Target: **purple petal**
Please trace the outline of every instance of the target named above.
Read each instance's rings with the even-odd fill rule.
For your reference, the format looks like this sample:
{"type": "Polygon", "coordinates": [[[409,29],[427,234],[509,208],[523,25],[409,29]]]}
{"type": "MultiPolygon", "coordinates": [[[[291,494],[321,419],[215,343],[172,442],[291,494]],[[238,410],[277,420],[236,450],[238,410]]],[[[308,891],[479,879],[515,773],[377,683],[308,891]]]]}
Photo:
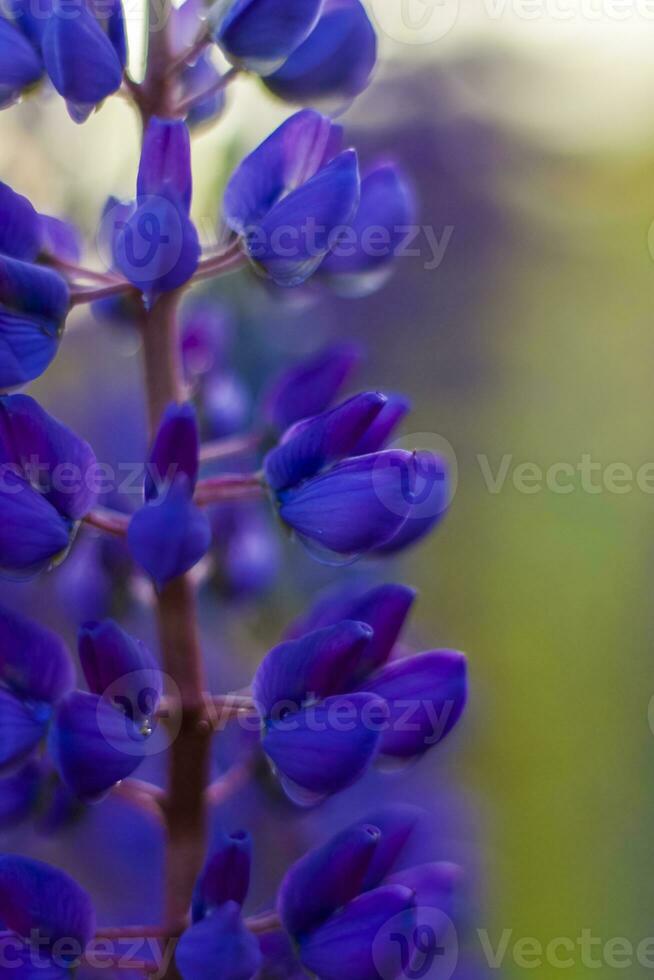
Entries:
{"type": "Polygon", "coordinates": [[[91,801],[99,799],[117,783],[131,775],[145,757],[146,736],[140,733],[130,719],[99,696],[77,690],[66,697],[59,706],[49,740],[49,750],[56,768],[70,792],[82,800],[91,801]]]}
{"type": "Polygon", "coordinates": [[[24,395],[0,397],[0,449],[6,461],[18,463],[31,483],[39,486],[44,496],[61,514],[75,521],[84,517],[95,503],[96,495],[93,490],[93,476],[96,465],[96,458],[90,446],[65,425],[50,415],[31,397],[24,395]]]}
{"type": "Polygon", "coordinates": [[[230,178],[224,195],[223,212],[224,220],[233,231],[243,235],[248,227],[258,222],[289,192],[305,183],[336,156],[342,146],[342,130],[327,118],[312,110],[303,110],[287,120],[256,149],[243,160],[230,178]]]}
{"type": "Polygon", "coordinates": [[[181,473],[186,475],[191,489],[195,489],[199,467],[199,435],[195,410],[190,402],[182,405],[172,404],[165,411],[150,453],[145,482],[145,500],[150,501],[156,499],[162,489],[181,473]]]}
{"type": "Polygon", "coordinates": [[[249,70],[264,74],[274,70],[307,36],[317,22],[322,0],[257,0],[233,0],[217,29],[216,38],[224,52],[230,59],[249,70]]]}
{"type": "Polygon", "coordinates": [[[265,397],[264,412],[268,421],[278,429],[283,431],[300,419],[315,416],[329,407],[353,371],[359,367],[363,357],[361,348],[354,344],[344,344],[327,347],[283,372],[274,382],[265,397]]]}
{"type": "Polygon", "coordinates": [[[416,597],[416,591],[404,585],[384,584],[358,594],[354,593],[351,586],[329,590],[308,612],[293,623],[287,632],[288,638],[296,638],[310,631],[330,625],[344,619],[355,620],[366,623],[373,629],[373,636],[360,661],[359,678],[364,676],[387,661],[399,637],[416,597]]]}
{"type": "Polygon", "coordinates": [[[401,932],[411,935],[414,918],[414,896],[410,890],[401,886],[386,886],[359,896],[310,935],[301,945],[301,962],[322,980],[341,980],[345,977],[360,980],[379,980],[380,976],[392,978],[395,974],[391,966],[397,958],[397,951],[389,945],[388,951],[379,948],[379,937],[388,923],[398,917],[398,927],[402,923],[401,932]]]}
{"type": "Polygon", "coordinates": [[[370,643],[373,631],[363,623],[345,621],[309,634],[300,639],[283,643],[270,651],[257,669],[252,686],[254,700],[264,718],[278,718],[280,713],[299,709],[308,696],[323,698],[343,691],[370,643]]]}
{"type": "Polygon", "coordinates": [[[414,466],[412,454],[400,449],[347,460],[334,466],[324,474],[306,482],[300,488],[284,491],[280,495],[280,515],[284,521],[301,535],[334,552],[349,555],[362,553],[378,547],[386,542],[398,532],[410,512],[412,496],[410,481],[414,466]]]}
{"type": "Polygon", "coordinates": [[[353,453],[354,448],[384,407],[386,398],[377,392],[368,392],[354,396],[339,406],[318,416],[297,423],[286,433],[279,446],[268,453],[264,463],[266,477],[273,490],[284,489],[314,475],[328,463],[353,453]]]}
{"type": "Polygon", "coordinates": [[[54,704],[74,686],[74,670],[68,650],[62,639],[54,632],[19,614],[0,607],[0,680],[21,697],[54,704]]]}
{"type": "MultiPolygon", "coordinates": [[[[0,182],[0,253],[28,262],[35,261],[40,250],[40,221],[39,216],[27,198],[15,192],[7,184],[0,182]]],[[[2,40],[2,25],[7,22],[0,18],[0,52],[2,40]]],[[[0,70],[0,88],[1,86],[2,70],[0,70]]]]}
{"type": "Polygon", "coordinates": [[[55,89],[73,106],[94,106],[118,89],[122,83],[123,66],[114,46],[96,18],[84,3],[76,7],[74,16],[61,7],[62,0],[55,0],[53,13],[48,17],[42,40],[44,64],[55,89]]]}
{"type": "Polygon", "coordinates": [[[100,623],[91,623],[82,627],[79,634],[79,652],[80,662],[91,693],[107,696],[109,701],[124,712],[141,731],[151,724],[163,692],[163,675],[153,655],[142,641],[130,635],[111,619],[100,623]]]}
{"type": "Polygon", "coordinates": [[[368,824],[358,823],[342,831],[324,845],[309,852],[292,866],[283,880],[278,893],[278,910],[283,924],[291,935],[301,938],[358,895],[362,890],[364,879],[380,838],[378,829],[368,824]]]}
{"type": "Polygon", "coordinates": [[[376,754],[380,729],[384,727],[386,715],[384,702],[368,694],[355,694],[344,697],[333,697],[320,704],[289,715],[282,720],[269,724],[262,740],[263,747],[279,771],[294,784],[312,793],[324,795],[332,794],[352,784],[364,773],[376,754]]]}
{"type": "Polygon", "coordinates": [[[349,100],[360,94],[368,85],[376,61],[377,43],[375,31],[360,0],[325,0],[318,24],[307,38],[275,73],[266,78],[266,85],[276,95],[288,101],[315,104],[323,100],[349,100]]]}
{"type": "Polygon", "coordinates": [[[70,544],[71,527],[69,522],[46,500],[21,478],[9,471],[2,474],[0,490],[0,573],[8,577],[28,578],[47,568],[51,567],[64,557],[70,544]]]}
{"type": "Polygon", "coordinates": [[[214,847],[212,856],[208,860],[196,884],[193,899],[193,921],[198,922],[229,901],[242,906],[249,891],[252,843],[249,834],[241,832],[228,836],[224,836],[214,847]]]}
{"type": "Polygon", "coordinates": [[[467,668],[465,655],[454,651],[434,651],[399,660],[389,664],[363,682],[366,691],[374,692],[388,703],[390,714],[389,729],[382,734],[380,751],[384,754],[408,758],[422,754],[446,737],[458,721],[465,707],[467,692],[467,668]]]}
{"type": "Polygon", "coordinates": [[[154,117],[150,121],[145,132],[137,181],[137,197],[145,197],[168,196],[169,191],[173,191],[173,196],[184,204],[187,214],[190,207],[192,192],[192,184],[190,138],[187,126],[183,121],[175,121],[165,120],[154,117]]]}
{"type": "Polygon", "coordinates": [[[352,219],[359,204],[360,182],[357,157],[354,150],[346,150],[335,158],[314,176],[282,199],[259,222],[247,227],[245,234],[245,242],[249,256],[277,285],[291,287],[299,285],[313,274],[331,249],[336,236],[352,219]]]}
{"type": "Polygon", "coordinates": [[[7,106],[18,99],[23,90],[39,81],[43,73],[43,65],[38,54],[16,26],[4,17],[0,16],[0,107],[7,106]]]}
{"type": "Polygon", "coordinates": [[[206,515],[193,504],[189,485],[185,476],[181,475],[173,483],[164,495],[143,507],[133,516],[128,529],[128,546],[133,559],[161,586],[192,568],[203,558],[211,545],[211,529],[206,515]]]}
{"type": "Polygon", "coordinates": [[[363,886],[365,890],[376,888],[390,873],[420,821],[424,818],[424,812],[418,808],[407,804],[395,804],[386,806],[366,816],[368,823],[378,828],[381,834],[379,842],[367,871],[363,886]]]}
{"type": "Polygon", "coordinates": [[[0,831],[5,831],[18,825],[28,817],[37,802],[41,780],[41,770],[38,764],[30,761],[27,765],[14,774],[0,781],[0,831]]]}
{"type": "Polygon", "coordinates": [[[384,449],[395,430],[403,419],[410,411],[412,406],[410,400],[400,394],[391,394],[386,396],[386,401],[381,410],[352,451],[352,455],[366,455],[384,449]]]}
{"type": "Polygon", "coordinates": [[[176,963],[183,980],[205,980],[209,977],[218,977],[222,980],[251,980],[258,971],[261,964],[261,953],[255,936],[247,930],[242,920],[240,906],[234,902],[228,902],[212,914],[186,931],[181,938],[176,951],[176,963]]]}
{"type": "Polygon", "coordinates": [[[360,206],[345,238],[336,245],[325,261],[321,271],[327,275],[342,276],[358,275],[371,272],[390,264],[405,241],[411,225],[415,223],[416,206],[413,193],[405,176],[395,163],[384,163],[362,177],[360,206]]]}
{"type": "Polygon", "coordinates": [[[387,883],[404,886],[412,890],[415,894],[416,907],[436,909],[451,917],[453,913],[453,901],[455,892],[463,877],[462,869],[457,865],[446,862],[436,862],[415,866],[396,873],[387,879],[387,883]]]}
{"type": "Polygon", "coordinates": [[[0,688],[0,770],[16,766],[25,760],[45,736],[51,715],[51,709],[48,705],[28,702],[18,698],[3,688],[0,688]]]}
{"type": "Polygon", "coordinates": [[[2,855],[0,859],[0,918],[11,931],[26,939],[34,931],[38,938],[53,944],[60,940],[68,940],[79,944],[82,952],[94,936],[96,925],[95,913],[89,896],[72,878],[58,869],[39,861],[17,855],[2,855]]]}
{"type": "Polygon", "coordinates": [[[244,431],[248,424],[252,409],[250,391],[239,376],[232,373],[220,372],[206,382],[203,393],[203,411],[209,437],[217,440],[244,431]]]}
{"type": "Polygon", "coordinates": [[[14,387],[38,377],[52,361],[58,349],[61,329],[69,308],[69,292],[65,280],[52,270],[5,256],[0,254],[0,389],[14,387]]]}
{"type": "Polygon", "coordinates": [[[40,248],[42,253],[48,257],[76,263],[80,261],[82,246],[80,232],[73,224],[55,217],[41,214],[39,218],[40,222],[40,248]]]}

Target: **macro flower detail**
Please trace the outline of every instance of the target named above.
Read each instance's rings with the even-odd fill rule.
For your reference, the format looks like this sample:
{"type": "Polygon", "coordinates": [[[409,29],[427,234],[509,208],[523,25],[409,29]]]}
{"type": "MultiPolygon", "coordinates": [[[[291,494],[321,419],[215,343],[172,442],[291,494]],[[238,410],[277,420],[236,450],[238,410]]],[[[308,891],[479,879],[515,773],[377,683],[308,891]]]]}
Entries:
{"type": "Polygon", "coordinates": [[[18,855],[0,855],[0,919],[14,941],[8,943],[3,955],[3,973],[31,980],[42,975],[47,980],[69,977],[95,933],[96,917],[90,897],[68,874],[43,862],[18,855]]]}
{"type": "Polygon", "coordinates": [[[233,0],[229,5],[223,5],[224,12],[215,30],[215,38],[224,53],[233,63],[265,76],[276,69],[307,37],[317,20],[323,0],[233,0]]]}
{"type": "Polygon", "coordinates": [[[64,0],[52,0],[52,10],[47,19],[41,38],[42,53],[45,67],[54,87],[66,101],[70,115],[77,122],[83,122],[96,106],[120,87],[127,58],[126,39],[121,0],[111,0],[107,5],[98,5],[89,0],[76,0],[73,8],[64,0]]]}
{"type": "MultiPolygon", "coordinates": [[[[70,980],[104,970],[162,977],[162,980],[403,980],[415,967],[430,913],[452,911],[460,871],[416,840],[421,814],[409,805],[382,808],[333,835],[342,812],[360,814],[357,797],[413,799],[432,795],[424,757],[460,720],[467,701],[467,662],[462,652],[427,648],[404,632],[417,592],[398,583],[379,584],[377,567],[346,571],[359,557],[378,561],[426,537],[446,511],[451,491],[446,461],[397,437],[411,404],[402,392],[350,388],[361,363],[360,329],[374,333],[378,355],[391,337],[372,307],[348,321],[343,302],[385,284],[407,235],[416,228],[416,202],[409,174],[378,145],[377,132],[397,91],[380,112],[366,110],[360,142],[376,150],[363,166],[336,119],[371,83],[379,46],[365,0],[166,0],[149,6],[146,35],[128,60],[123,0],[8,0],[0,16],[0,108],[14,104],[37,87],[62,98],[74,123],[117,94],[115,121],[97,162],[86,146],[70,143],[79,173],[129,173],[132,131],[141,134],[137,180],[131,201],[113,197],[114,188],[58,186],[70,170],[59,151],[72,131],[59,98],[16,109],[6,120],[12,133],[35,127],[9,162],[40,193],[53,186],[83,228],[89,222],[81,203],[98,192],[105,202],[94,250],[70,221],[38,211],[27,198],[0,182],[0,574],[22,581],[59,566],[80,535],[71,562],[33,585],[4,584],[8,608],[0,608],[0,832],[68,837],[77,823],[76,846],[66,854],[99,887],[106,922],[98,925],[89,895],[64,873],[46,864],[0,852],[0,980],[70,980]],[[244,156],[241,148],[252,129],[230,110],[224,138],[190,140],[228,108],[228,97],[249,91],[299,107],[244,156]],[[9,391],[39,378],[56,354],[68,315],[77,328],[66,341],[64,417],[79,418],[103,456],[30,398],[9,391]],[[200,243],[200,214],[222,189],[222,209],[200,243]],[[273,645],[281,619],[299,598],[304,610],[273,645]],[[38,607],[61,635],[13,610],[38,607]],[[267,861],[253,869],[250,829],[263,844],[267,861]],[[212,167],[194,202],[194,163],[212,167]],[[46,182],[33,165],[34,149],[50,164],[46,182]],[[92,315],[115,328],[94,338],[92,315]],[[307,595],[327,583],[338,583],[307,606],[307,595]],[[78,664],[63,640],[76,630],[78,664]]],[[[412,281],[406,281],[400,341],[414,317],[412,281]]],[[[438,835],[452,845],[445,812],[438,835]]]]}
{"type": "Polygon", "coordinates": [[[244,924],[241,907],[247,895],[250,879],[251,842],[248,834],[238,833],[230,836],[222,836],[216,844],[196,883],[192,911],[193,924],[182,936],[176,950],[176,962],[183,980],[204,980],[208,976],[215,975],[228,980],[251,980],[257,973],[261,964],[261,954],[257,940],[244,924]]]}
{"type": "Polygon", "coordinates": [[[269,452],[264,461],[264,474],[278,504],[280,518],[311,548],[352,557],[368,552],[398,551],[421,539],[436,525],[447,509],[449,488],[445,460],[435,453],[419,450],[412,453],[401,449],[384,449],[410,406],[402,395],[386,396],[370,391],[353,397],[335,408],[295,423],[283,435],[276,448],[269,452]]]}
{"type": "Polygon", "coordinates": [[[420,921],[420,908],[423,904],[447,912],[461,873],[456,866],[444,862],[418,866],[393,874],[394,868],[418,822],[420,813],[409,807],[390,806],[343,830],[324,845],[309,852],[289,870],[279,889],[278,908],[282,922],[297,944],[302,964],[321,980],[336,980],[344,976],[365,980],[376,980],[381,975],[389,978],[401,976],[402,967],[391,941],[380,946],[379,939],[387,922],[392,921],[398,932],[411,940],[420,921]]]}
{"type": "Polygon", "coordinates": [[[339,103],[348,102],[363,92],[369,83],[377,55],[377,41],[374,29],[360,0],[325,0],[319,20],[307,38],[292,53],[279,69],[265,78],[265,84],[274,94],[290,102],[318,104],[326,101],[339,103]]]}
{"type": "Polygon", "coordinates": [[[252,693],[263,723],[262,746],[275,765],[291,795],[297,795],[295,786],[306,792],[307,803],[333,793],[359,778],[378,754],[399,759],[418,758],[447,736],[462,715],[467,695],[466,662],[463,654],[445,649],[390,659],[415,595],[403,586],[380,586],[349,601],[334,597],[290,631],[295,636],[271,650],[262,662],[253,680],[252,693]],[[311,622],[315,628],[304,632],[311,622]]]}
{"type": "Polygon", "coordinates": [[[2,229],[0,233],[0,389],[15,387],[34,379],[43,373],[56,355],[65,319],[69,309],[69,290],[63,277],[50,268],[36,264],[43,242],[43,226],[41,218],[26,198],[18,194],[5,184],[0,183],[0,214],[2,229]]]}
{"type": "Polygon", "coordinates": [[[92,478],[96,462],[93,452],[87,443],[47,413],[30,396],[13,395],[0,398],[0,463],[3,468],[3,485],[0,491],[0,566],[8,577],[29,577],[55,564],[64,557],[70,545],[76,524],[88,513],[95,499],[92,478]]]}
{"type": "Polygon", "coordinates": [[[121,0],[112,0],[103,6],[88,0],[76,0],[73,4],[52,0],[47,10],[34,10],[23,0],[11,0],[9,12],[0,19],[0,51],[5,52],[0,70],[0,103],[10,105],[46,74],[57,91],[66,101],[69,113],[75,122],[83,122],[96,106],[120,87],[127,58],[126,39],[121,0]]]}
{"type": "Polygon", "coordinates": [[[103,227],[111,240],[114,262],[129,282],[142,292],[147,303],[151,305],[159,294],[184,286],[196,270],[201,252],[197,232],[190,218],[192,187],[189,132],[184,122],[152,118],[145,133],[137,182],[137,195],[135,203],[110,205],[103,220],[103,227]]]}
{"type": "Polygon", "coordinates": [[[239,236],[251,261],[277,284],[283,286],[296,286],[308,279],[320,266],[342,228],[352,221],[359,204],[360,181],[357,157],[353,150],[343,150],[343,129],[313,110],[303,110],[286,121],[239,165],[228,183],[223,201],[223,217],[229,228],[239,236]]]}
{"type": "Polygon", "coordinates": [[[171,405],[166,411],[151,450],[145,484],[145,504],[131,519],[128,532],[128,544],[133,557],[148,573],[159,587],[193,567],[206,554],[211,542],[211,528],[207,517],[193,502],[193,494],[197,480],[198,468],[199,439],[194,409],[189,405],[171,405]]]}
{"type": "Polygon", "coordinates": [[[143,643],[128,634],[112,621],[87,625],[80,630],[79,641],[80,660],[90,691],[76,690],[67,695],[59,704],[48,742],[49,751],[63,782],[76,797],[86,801],[95,801],[137,768],[147,753],[147,741],[155,728],[155,717],[163,689],[163,679],[155,659],[143,643]]]}

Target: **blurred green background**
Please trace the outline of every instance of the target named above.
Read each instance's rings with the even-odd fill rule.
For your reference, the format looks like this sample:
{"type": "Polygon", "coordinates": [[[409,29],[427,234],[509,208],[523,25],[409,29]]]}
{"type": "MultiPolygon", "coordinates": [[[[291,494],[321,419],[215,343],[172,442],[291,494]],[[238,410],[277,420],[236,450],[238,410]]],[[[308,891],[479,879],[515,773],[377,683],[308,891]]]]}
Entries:
{"type": "MultiPolygon", "coordinates": [[[[483,895],[477,924],[497,946],[505,928],[513,931],[500,976],[559,977],[562,968],[551,961],[530,970],[518,962],[511,946],[521,938],[578,940],[585,928],[604,943],[622,937],[634,945],[654,933],[654,884],[650,858],[654,807],[654,739],[647,716],[654,685],[649,635],[654,613],[650,587],[654,570],[654,496],[635,485],[636,471],[654,460],[654,266],[647,242],[654,211],[654,22],[627,6],[628,18],[616,19],[596,4],[596,20],[572,3],[573,19],[557,18],[545,4],[541,18],[490,14],[479,4],[460,11],[447,35],[427,45],[384,19],[380,81],[344,119],[357,142],[399,153],[414,176],[425,205],[425,223],[454,229],[443,263],[427,271],[420,259],[401,261],[394,281],[374,297],[336,305],[325,314],[364,336],[373,351],[367,381],[407,389],[416,399],[412,431],[437,434],[450,442],[458,460],[459,482],[451,513],[435,538],[406,561],[410,576],[424,594],[417,611],[421,632],[471,655],[472,704],[444,774],[458,783],[479,818],[483,895]],[[599,466],[591,493],[577,474],[570,493],[519,491],[512,478],[521,463],[578,465],[586,454],[599,466]],[[601,483],[613,463],[627,463],[635,477],[624,493],[601,483]],[[508,456],[508,475],[500,492],[489,491],[480,456],[495,474],[508,456]]],[[[132,193],[139,133],[129,107],[114,100],[81,129],[69,122],[59,101],[48,104],[31,101],[0,115],[0,175],[42,210],[72,216],[92,239],[101,205],[108,193],[132,193]]],[[[222,183],[232,160],[273,127],[283,112],[250,80],[237,84],[225,121],[195,142],[195,214],[205,235],[210,235],[222,183]]],[[[75,321],[52,370],[33,390],[53,409],[61,393],[88,385],[75,334],[100,327],[75,321]]],[[[122,340],[104,335],[81,345],[107,359],[107,375],[134,355],[122,340]]],[[[584,962],[578,946],[569,975],[612,975],[618,967],[594,944],[595,966],[584,962]]],[[[266,339],[283,352],[310,346],[311,337],[299,330],[266,339]]],[[[639,979],[653,973],[635,954],[622,972],[639,979]]],[[[133,59],[138,64],[138,22],[133,22],[133,59]]]]}

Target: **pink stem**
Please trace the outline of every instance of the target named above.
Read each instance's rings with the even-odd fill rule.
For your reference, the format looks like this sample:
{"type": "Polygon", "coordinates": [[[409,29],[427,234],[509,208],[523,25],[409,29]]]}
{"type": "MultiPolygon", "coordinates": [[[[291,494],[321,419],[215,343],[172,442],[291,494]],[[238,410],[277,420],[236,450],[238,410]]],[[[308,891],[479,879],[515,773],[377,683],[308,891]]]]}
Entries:
{"type": "Polygon", "coordinates": [[[105,508],[96,508],[88,513],[83,520],[84,523],[111,535],[122,537],[126,535],[130,519],[127,515],[105,508]]]}
{"type": "Polygon", "coordinates": [[[256,449],[261,441],[261,435],[254,433],[251,434],[239,435],[206,443],[200,447],[200,461],[207,462],[223,459],[234,456],[243,454],[256,449]]]}
{"type": "Polygon", "coordinates": [[[177,106],[175,112],[179,115],[185,115],[198,103],[223,90],[238,76],[241,70],[233,66],[223,75],[219,78],[210,86],[201,92],[194,94],[183,100],[177,106]]]}
{"type": "Polygon", "coordinates": [[[229,474],[208,478],[199,482],[196,488],[195,501],[200,506],[206,506],[213,503],[255,498],[263,496],[265,492],[265,488],[261,478],[256,474],[229,474]]]}

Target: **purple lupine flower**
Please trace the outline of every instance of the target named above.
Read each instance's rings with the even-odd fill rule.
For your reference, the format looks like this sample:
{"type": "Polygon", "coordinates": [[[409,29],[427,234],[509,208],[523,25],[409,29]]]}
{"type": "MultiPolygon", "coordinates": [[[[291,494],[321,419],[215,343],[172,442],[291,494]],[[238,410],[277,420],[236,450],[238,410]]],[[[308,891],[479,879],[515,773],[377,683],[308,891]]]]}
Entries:
{"type": "Polygon", "coordinates": [[[192,191],[189,131],[184,122],[152,118],[149,123],[144,138],[137,183],[137,197],[134,203],[114,205],[105,215],[106,233],[111,241],[115,264],[132,284],[142,291],[147,303],[151,304],[159,294],[182,286],[191,278],[199,262],[200,248],[197,232],[189,216],[192,191]]]}
{"type": "Polygon", "coordinates": [[[256,938],[247,929],[242,918],[241,907],[248,892],[250,876],[251,846],[249,835],[239,832],[228,837],[224,836],[216,844],[196,883],[192,910],[193,924],[182,936],[176,949],[176,962],[183,980],[202,980],[211,974],[229,980],[249,980],[257,974],[261,963],[261,955],[256,938]]]}
{"type": "Polygon", "coordinates": [[[334,125],[328,118],[310,110],[303,110],[284,123],[241,163],[232,176],[225,191],[223,213],[227,225],[238,234],[251,261],[278,285],[294,286],[303,282],[314,273],[330,250],[340,230],[351,222],[359,206],[360,182],[357,157],[353,150],[342,150],[343,136],[341,127],[334,125]]]}
{"type": "Polygon", "coordinates": [[[290,102],[317,104],[326,100],[339,103],[348,102],[361,93],[369,85],[377,54],[377,43],[375,31],[360,0],[325,0],[319,20],[310,34],[277,71],[265,78],[265,84],[274,94],[290,102]]]}
{"type": "Polygon", "coordinates": [[[88,0],[76,0],[74,7],[64,0],[52,0],[52,7],[41,34],[41,48],[45,68],[55,88],[66,101],[69,113],[75,122],[84,122],[96,106],[120,88],[127,59],[126,38],[121,0],[112,0],[103,6],[88,0]]]}
{"type": "Polygon", "coordinates": [[[99,799],[118,782],[130,775],[141,763],[147,752],[147,742],[155,729],[155,717],[163,688],[163,678],[155,660],[145,645],[128,634],[112,621],[82,627],[79,638],[80,661],[90,689],[89,693],[77,690],[67,695],[58,705],[48,743],[50,754],[60,776],[68,790],[81,800],[92,801],[99,799]]]}
{"type": "Polygon", "coordinates": [[[90,897],[73,879],[62,871],[42,862],[18,855],[1,855],[0,860],[0,919],[15,939],[5,951],[2,974],[8,976],[18,976],[31,980],[42,975],[48,980],[70,977],[71,969],[80,959],[95,933],[96,917],[90,897]]]}
{"type": "Polygon", "coordinates": [[[424,907],[449,914],[452,894],[460,878],[460,870],[454,865],[443,863],[419,866],[393,874],[393,869],[417,823],[420,812],[411,807],[394,806],[375,813],[343,830],[326,844],[308,853],[289,870],[278,891],[278,908],[283,924],[296,942],[302,964],[322,980],[338,980],[341,976],[355,977],[359,980],[376,980],[381,975],[389,978],[402,975],[403,965],[392,937],[385,935],[385,927],[392,921],[394,934],[404,936],[411,949],[424,907]]]}
{"type": "Polygon", "coordinates": [[[253,696],[262,721],[262,747],[273,763],[288,794],[299,802],[313,803],[346,787],[362,776],[377,754],[381,727],[388,714],[383,700],[364,692],[344,698],[339,696],[343,690],[342,677],[349,676],[372,637],[372,630],[365,624],[347,620],[336,625],[281,644],[269,652],[260,665],[253,680],[253,696]]]}
{"type": "Polygon", "coordinates": [[[151,577],[159,587],[196,565],[206,553],[211,543],[211,529],[207,517],[193,502],[193,494],[197,480],[199,441],[195,412],[191,405],[170,405],[163,418],[150,455],[145,485],[145,504],[131,519],[128,531],[128,545],[133,558],[151,577]]]}
{"type": "Polygon", "coordinates": [[[53,270],[35,264],[41,250],[43,229],[40,217],[26,198],[18,194],[5,184],[0,184],[0,390],[14,387],[34,379],[44,372],[56,354],[63,326],[69,307],[69,290],[63,277],[53,270]]]}
{"type": "MultiPolygon", "coordinates": [[[[362,740],[360,748],[370,747],[370,753],[357,775],[370,763],[376,753],[400,759],[417,758],[448,736],[463,713],[467,695],[466,658],[453,650],[436,650],[390,660],[416,593],[401,585],[384,585],[348,599],[345,593],[326,597],[317,608],[291,627],[291,639],[270,651],[255,675],[252,691],[266,729],[262,745],[285,775],[289,775],[289,759],[296,766],[295,753],[305,753],[302,741],[297,735],[301,725],[293,725],[294,712],[325,698],[375,696],[383,702],[385,717],[372,747],[362,740]],[[290,730],[281,737],[275,731],[275,722],[283,721],[290,730]],[[284,754],[276,758],[278,740],[284,754]]],[[[314,791],[334,792],[318,782],[329,777],[327,763],[328,743],[325,739],[323,761],[317,774],[308,773],[301,785],[314,791]]],[[[316,760],[303,758],[301,763],[310,765],[316,760]]]]}
{"type": "Polygon", "coordinates": [[[95,497],[91,480],[96,461],[91,448],[64,425],[45,412],[32,398],[22,395],[0,397],[0,459],[3,475],[0,491],[0,564],[7,576],[28,577],[52,565],[64,557],[70,545],[76,522],[82,519],[93,505],[95,497]]]}
{"type": "Polygon", "coordinates": [[[221,19],[215,30],[215,38],[224,54],[235,64],[263,75],[273,72],[307,37],[317,21],[323,0],[233,0],[227,6],[223,5],[221,19]]]}
{"type": "Polygon", "coordinates": [[[26,761],[46,736],[54,705],[73,687],[74,675],[68,651],[58,636],[51,631],[16,613],[1,608],[0,613],[0,770],[11,768],[26,761]]]}
{"type": "Polygon", "coordinates": [[[263,410],[266,421],[282,432],[301,419],[317,415],[327,409],[338,395],[352,373],[360,366],[363,356],[360,346],[350,343],[329,345],[317,353],[283,371],[272,383],[265,394],[263,410]]]}

